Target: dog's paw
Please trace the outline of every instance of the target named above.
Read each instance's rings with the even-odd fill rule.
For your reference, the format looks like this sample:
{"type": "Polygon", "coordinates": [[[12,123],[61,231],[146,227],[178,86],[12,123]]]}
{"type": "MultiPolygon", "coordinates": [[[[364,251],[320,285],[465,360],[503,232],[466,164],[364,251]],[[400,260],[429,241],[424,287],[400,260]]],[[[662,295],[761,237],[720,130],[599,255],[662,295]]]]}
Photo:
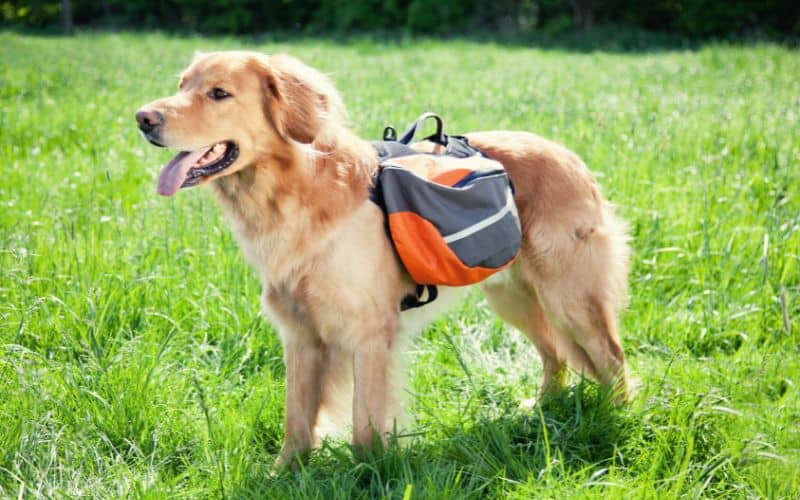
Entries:
{"type": "Polygon", "coordinates": [[[309,455],[309,451],[298,451],[295,447],[284,445],[281,450],[272,468],[272,475],[278,475],[285,472],[296,472],[300,467],[307,460],[309,455]]]}

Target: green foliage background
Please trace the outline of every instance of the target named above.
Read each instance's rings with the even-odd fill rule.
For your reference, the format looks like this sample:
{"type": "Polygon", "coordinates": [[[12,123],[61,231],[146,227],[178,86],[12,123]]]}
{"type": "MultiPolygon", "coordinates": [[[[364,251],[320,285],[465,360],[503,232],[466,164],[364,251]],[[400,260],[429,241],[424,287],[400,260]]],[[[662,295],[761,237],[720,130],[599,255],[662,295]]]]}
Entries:
{"type": "MultiPolygon", "coordinates": [[[[320,0],[313,2],[297,0],[105,0],[72,0],[75,24],[111,27],[175,29],[208,33],[240,34],[278,30],[282,31],[327,32],[388,30],[441,35],[463,35],[474,31],[527,33],[536,32],[556,33],[573,29],[587,29],[596,24],[613,24],[671,33],[689,37],[736,36],[745,34],[800,35],[800,3],[790,0],[656,0],[645,2],[634,0],[379,0],[320,0]]],[[[38,28],[58,26],[62,3],[50,0],[0,0],[0,18],[6,24],[20,24],[38,28]]]]}

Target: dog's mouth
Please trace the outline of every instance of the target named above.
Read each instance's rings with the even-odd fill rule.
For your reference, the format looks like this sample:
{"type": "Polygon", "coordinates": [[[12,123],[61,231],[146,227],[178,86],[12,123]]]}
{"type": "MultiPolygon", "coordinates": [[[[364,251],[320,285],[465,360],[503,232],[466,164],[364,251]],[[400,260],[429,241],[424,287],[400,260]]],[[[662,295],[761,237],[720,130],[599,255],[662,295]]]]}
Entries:
{"type": "Polygon", "coordinates": [[[224,141],[192,151],[183,151],[177,154],[161,171],[158,183],[158,193],[164,196],[171,196],[180,189],[194,186],[200,183],[205,179],[230,167],[237,160],[239,153],[239,147],[232,141],[224,141]]]}

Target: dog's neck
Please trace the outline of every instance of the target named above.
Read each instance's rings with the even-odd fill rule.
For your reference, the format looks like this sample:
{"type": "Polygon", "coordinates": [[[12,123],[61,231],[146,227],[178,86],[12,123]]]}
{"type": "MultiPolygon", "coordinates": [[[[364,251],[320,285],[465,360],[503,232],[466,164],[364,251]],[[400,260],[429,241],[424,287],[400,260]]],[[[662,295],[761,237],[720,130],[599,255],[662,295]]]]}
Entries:
{"type": "Polygon", "coordinates": [[[287,147],[277,152],[272,152],[248,167],[212,182],[213,190],[225,214],[231,222],[247,259],[254,265],[270,274],[270,281],[275,281],[277,269],[293,269],[323,249],[341,221],[368,200],[372,176],[377,166],[377,154],[369,143],[358,138],[346,128],[322,133],[309,147],[287,142],[287,147]]]}

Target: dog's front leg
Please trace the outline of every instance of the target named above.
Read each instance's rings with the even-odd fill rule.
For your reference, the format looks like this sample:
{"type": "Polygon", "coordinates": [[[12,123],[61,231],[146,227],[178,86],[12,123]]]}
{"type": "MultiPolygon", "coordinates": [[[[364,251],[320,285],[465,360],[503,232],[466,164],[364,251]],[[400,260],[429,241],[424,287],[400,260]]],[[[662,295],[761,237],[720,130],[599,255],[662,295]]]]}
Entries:
{"type": "Polygon", "coordinates": [[[385,445],[386,435],[387,403],[389,388],[389,372],[391,364],[390,342],[385,338],[379,337],[365,342],[358,346],[354,353],[353,440],[354,447],[356,452],[366,449],[371,449],[379,442],[385,445]]]}
{"type": "Polygon", "coordinates": [[[286,374],[285,435],[284,442],[277,465],[280,467],[292,464],[297,459],[302,459],[311,447],[313,439],[313,431],[320,405],[321,389],[321,374],[325,353],[325,346],[317,339],[292,339],[284,343],[284,351],[286,374]]]}

